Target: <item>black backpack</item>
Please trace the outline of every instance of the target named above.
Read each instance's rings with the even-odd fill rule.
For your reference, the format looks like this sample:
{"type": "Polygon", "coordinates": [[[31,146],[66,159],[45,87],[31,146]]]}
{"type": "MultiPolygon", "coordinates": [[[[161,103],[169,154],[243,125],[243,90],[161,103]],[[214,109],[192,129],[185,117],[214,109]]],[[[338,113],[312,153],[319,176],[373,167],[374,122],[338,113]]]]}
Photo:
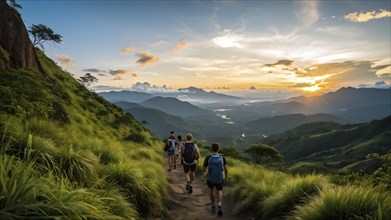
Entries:
{"type": "Polygon", "coordinates": [[[189,164],[194,162],[195,159],[196,161],[196,156],[195,147],[194,143],[189,143],[185,142],[184,145],[184,151],[183,156],[184,162],[189,164]]]}
{"type": "Polygon", "coordinates": [[[168,151],[170,149],[171,145],[170,137],[166,142],[165,146],[164,147],[164,151],[168,151]]]}

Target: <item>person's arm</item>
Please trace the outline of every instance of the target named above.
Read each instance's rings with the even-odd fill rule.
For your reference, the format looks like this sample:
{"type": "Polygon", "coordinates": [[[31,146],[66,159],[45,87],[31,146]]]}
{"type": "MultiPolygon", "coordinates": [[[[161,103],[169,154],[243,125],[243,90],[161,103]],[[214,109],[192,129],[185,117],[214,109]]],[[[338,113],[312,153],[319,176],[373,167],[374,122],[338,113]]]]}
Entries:
{"type": "Polygon", "coordinates": [[[224,182],[227,183],[228,181],[228,172],[227,165],[225,157],[223,157],[223,163],[224,167],[223,165],[224,169],[224,182]]]}
{"type": "Polygon", "coordinates": [[[228,172],[227,165],[224,165],[224,182],[227,183],[228,181],[228,172]]]}
{"type": "Polygon", "coordinates": [[[200,152],[198,147],[195,143],[194,146],[195,144],[195,148],[196,154],[195,152],[196,156],[195,154],[197,161],[200,157],[200,152]]]}
{"type": "Polygon", "coordinates": [[[202,170],[203,172],[207,170],[206,169],[208,165],[209,156],[205,157],[202,170]]]}

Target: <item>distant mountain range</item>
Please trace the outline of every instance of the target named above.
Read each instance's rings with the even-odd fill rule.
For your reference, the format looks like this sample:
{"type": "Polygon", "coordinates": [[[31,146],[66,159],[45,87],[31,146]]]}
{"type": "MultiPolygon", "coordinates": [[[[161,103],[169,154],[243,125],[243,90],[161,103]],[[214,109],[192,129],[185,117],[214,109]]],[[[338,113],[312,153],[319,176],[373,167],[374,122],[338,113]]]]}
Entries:
{"type": "Polygon", "coordinates": [[[185,116],[204,115],[209,115],[213,114],[213,112],[209,110],[202,109],[196,106],[191,104],[188,102],[181,101],[175,98],[167,97],[154,97],[143,102],[139,104],[141,105],[150,108],[152,108],[157,109],[172,115],[178,116],[182,116],[187,117],[185,116]]]}
{"type": "Polygon", "coordinates": [[[169,97],[178,99],[184,101],[190,102],[194,104],[205,103],[227,103],[231,104],[237,102],[242,102],[246,101],[241,98],[214,92],[213,91],[207,92],[205,90],[193,87],[184,88],[180,89],[176,92],[152,93],[148,93],[132,91],[116,91],[104,92],[98,93],[104,98],[111,102],[126,101],[126,102],[139,103],[146,101],[148,99],[155,97],[169,97]]]}
{"type": "Polygon", "coordinates": [[[362,88],[358,89],[349,87],[347,88],[342,88],[337,91],[318,96],[306,97],[302,96],[271,102],[258,102],[245,104],[238,106],[225,106],[224,108],[232,109],[226,114],[235,121],[252,121],[260,118],[271,117],[279,115],[294,114],[300,113],[303,114],[311,114],[326,113],[354,122],[366,122],[375,119],[381,119],[391,114],[391,89],[384,89],[362,88]]]}

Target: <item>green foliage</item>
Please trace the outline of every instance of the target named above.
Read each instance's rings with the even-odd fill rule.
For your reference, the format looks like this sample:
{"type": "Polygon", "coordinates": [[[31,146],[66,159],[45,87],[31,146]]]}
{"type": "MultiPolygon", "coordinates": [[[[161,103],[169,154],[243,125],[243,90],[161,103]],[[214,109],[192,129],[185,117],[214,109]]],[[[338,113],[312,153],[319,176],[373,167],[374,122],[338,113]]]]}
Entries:
{"type": "Polygon", "coordinates": [[[266,145],[264,144],[254,144],[243,151],[248,154],[253,161],[254,163],[259,164],[264,163],[264,164],[268,163],[279,162],[283,160],[283,156],[274,148],[266,145]]]}
{"type": "Polygon", "coordinates": [[[44,48],[43,45],[44,42],[48,41],[54,44],[55,43],[60,44],[62,41],[62,36],[58,34],[55,34],[53,30],[45,25],[41,24],[35,25],[34,24],[30,27],[29,32],[33,37],[33,44],[34,46],[37,45],[41,46],[42,50],[44,48]]]}
{"type": "Polygon", "coordinates": [[[244,161],[245,161],[249,160],[243,155],[241,151],[236,150],[236,148],[232,146],[226,146],[228,147],[223,147],[219,149],[219,153],[220,153],[226,157],[230,157],[236,159],[244,161]]]}
{"type": "Polygon", "coordinates": [[[87,87],[96,82],[98,82],[98,79],[94,76],[90,74],[92,73],[86,73],[85,75],[80,77],[77,81],[83,85],[83,86],[87,87]]]}
{"type": "Polygon", "coordinates": [[[389,213],[391,213],[391,194],[382,187],[380,186],[374,187],[370,185],[364,185],[362,186],[347,186],[330,188],[320,192],[319,196],[314,197],[309,201],[307,203],[297,207],[291,219],[306,219],[310,220],[312,219],[316,220],[341,219],[389,219],[389,213]]]}

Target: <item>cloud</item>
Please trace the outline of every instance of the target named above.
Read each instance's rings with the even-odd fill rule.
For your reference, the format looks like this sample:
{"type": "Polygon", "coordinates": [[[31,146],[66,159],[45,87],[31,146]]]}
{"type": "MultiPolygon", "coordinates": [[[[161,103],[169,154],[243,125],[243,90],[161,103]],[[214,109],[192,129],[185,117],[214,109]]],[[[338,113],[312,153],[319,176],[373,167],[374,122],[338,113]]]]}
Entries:
{"type": "Polygon", "coordinates": [[[154,48],[154,49],[159,48],[167,44],[167,42],[162,40],[156,42],[154,42],[149,45],[149,47],[154,48]]]}
{"type": "Polygon", "coordinates": [[[262,66],[267,67],[282,66],[289,66],[295,61],[289,60],[285,60],[285,59],[283,60],[278,60],[277,63],[271,64],[266,64],[262,66]]]}
{"type": "Polygon", "coordinates": [[[254,86],[252,86],[248,89],[252,90],[256,90],[256,87],[254,86]]]}
{"type": "Polygon", "coordinates": [[[124,76],[127,74],[131,74],[132,77],[136,77],[139,75],[136,73],[131,73],[131,71],[129,70],[117,69],[119,70],[109,70],[109,74],[113,75],[114,76],[113,80],[124,80],[124,76]]]}
{"type": "Polygon", "coordinates": [[[99,69],[93,68],[89,69],[83,69],[82,71],[86,72],[97,73],[107,73],[107,71],[99,69]]]}
{"type": "MultiPolygon", "coordinates": [[[[139,82],[132,84],[131,89],[131,90],[140,92],[155,93],[163,93],[172,92],[172,90],[169,90],[166,85],[164,85],[161,87],[160,87],[156,85],[152,85],[148,82],[139,82]]],[[[177,89],[176,92],[178,92],[177,89]]]]}
{"type": "Polygon", "coordinates": [[[140,58],[135,62],[140,66],[142,67],[158,62],[160,60],[159,57],[157,57],[148,53],[149,52],[140,52],[135,55],[138,57],[140,58]]]}
{"type": "Polygon", "coordinates": [[[391,84],[388,84],[384,81],[379,81],[372,84],[361,84],[357,87],[362,88],[370,88],[385,89],[389,89],[391,88],[391,84]]]}
{"type": "Polygon", "coordinates": [[[74,60],[70,57],[66,55],[62,54],[60,55],[56,55],[56,58],[59,62],[67,67],[73,67],[77,65],[75,63],[74,60]]]}
{"type": "Polygon", "coordinates": [[[130,45],[126,47],[121,49],[121,53],[124,54],[130,54],[132,51],[133,49],[130,45]]]}
{"type": "Polygon", "coordinates": [[[103,85],[99,85],[97,86],[92,86],[92,89],[97,92],[112,91],[121,91],[125,89],[122,87],[111,86],[103,85]]]}
{"type": "Polygon", "coordinates": [[[353,12],[348,14],[344,16],[345,19],[354,22],[368,22],[369,20],[378,19],[389,17],[391,17],[391,12],[387,10],[381,9],[378,12],[374,10],[375,11],[361,12],[353,12]]]}
{"type": "Polygon", "coordinates": [[[306,0],[302,0],[300,3],[301,5],[301,9],[298,13],[297,15],[301,21],[305,26],[305,27],[309,27],[320,19],[320,14],[318,10],[318,1],[315,0],[311,1],[306,0]]]}
{"type": "Polygon", "coordinates": [[[191,45],[191,43],[189,41],[185,40],[181,40],[180,42],[176,44],[176,45],[172,50],[173,53],[179,52],[181,50],[191,45]]]}
{"type": "Polygon", "coordinates": [[[234,34],[227,34],[225,35],[213,38],[212,41],[214,43],[219,46],[223,48],[229,48],[233,47],[240,48],[244,48],[244,45],[239,42],[243,40],[243,36],[234,34]]]}

